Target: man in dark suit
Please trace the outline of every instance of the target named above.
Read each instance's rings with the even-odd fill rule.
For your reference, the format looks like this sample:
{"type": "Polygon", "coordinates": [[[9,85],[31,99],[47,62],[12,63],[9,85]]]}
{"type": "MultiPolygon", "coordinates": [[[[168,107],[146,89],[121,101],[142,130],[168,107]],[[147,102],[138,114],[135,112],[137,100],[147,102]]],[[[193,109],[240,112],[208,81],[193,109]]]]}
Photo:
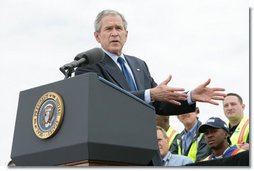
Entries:
{"type": "Polygon", "coordinates": [[[94,36],[101,46],[106,55],[103,61],[102,61],[97,64],[78,67],[75,72],[75,75],[77,75],[89,72],[95,72],[100,76],[126,90],[148,103],[152,103],[156,110],[156,113],[162,115],[176,115],[195,111],[195,101],[205,102],[217,105],[219,104],[212,100],[223,100],[225,94],[220,92],[225,90],[221,88],[209,88],[206,86],[210,83],[210,79],[193,90],[183,94],[184,88],[176,88],[167,86],[171,79],[171,75],[158,86],[151,76],[148,68],[145,62],[139,58],[123,54],[122,49],[127,39],[128,34],[127,27],[127,22],[122,14],[113,10],[104,10],[98,14],[94,24],[95,28],[94,36]],[[118,60],[119,56],[123,58],[125,67],[126,67],[135,85],[134,90],[131,89],[122,72],[122,69],[118,60]]]}
{"type": "MultiPolygon", "coordinates": [[[[148,67],[144,61],[135,57],[123,54],[122,49],[127,39],[128,34],[127,27],[127,22],[122,14],[113,10],[104,10],[98,14],[94,24],[95,28],[94,35],[98,43],[100,43],[103,51],[106,53],[104,60],[96,64],[78,67],[75,72],[75,75],[77,75],[89,72],[95,72],[99,76],[128,91],[148,103],[152,103],[156,110],[156,113],[162,115],[177,115],[194,111],[196,107],[195,101],[205,102],[218,105],[218,103],[212,100],[223,100],[224,94],[220,92],[225,90],[221,88],[209,88],[206,86],[210,83],[210,79],[193,90],[183,94],[184,89],[171,87],[167,85],[171,79],[171,75],[164,81],[158,85],[151,76],[148,67]]],[[[161,159],[159,153],[154,157],[152,165],[161,165],[161,159]]]]}

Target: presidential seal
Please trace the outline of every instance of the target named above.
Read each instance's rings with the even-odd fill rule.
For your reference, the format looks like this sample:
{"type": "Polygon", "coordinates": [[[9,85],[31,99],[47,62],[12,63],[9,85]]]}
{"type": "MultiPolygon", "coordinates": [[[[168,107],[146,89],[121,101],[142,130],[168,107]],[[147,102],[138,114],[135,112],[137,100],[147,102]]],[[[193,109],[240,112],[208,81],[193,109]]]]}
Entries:
{"type": "Polygon", "coordinates": [[[41,96],[36,105],[33,113],[32,122],[34,132],[37,137],[41,139],[46,139],[51,137],[56,134],[62,122],[64,113],[64,106],[63,101],[60,95],[54,92],[48,92],[41,96]]]}

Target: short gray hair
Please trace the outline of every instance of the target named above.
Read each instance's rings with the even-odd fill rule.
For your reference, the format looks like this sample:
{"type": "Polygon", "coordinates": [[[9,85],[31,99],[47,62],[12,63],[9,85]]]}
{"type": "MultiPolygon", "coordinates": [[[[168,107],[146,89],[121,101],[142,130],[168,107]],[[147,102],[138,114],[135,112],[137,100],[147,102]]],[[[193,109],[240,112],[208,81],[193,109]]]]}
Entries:
{"type": "Polygon", "coordinates": [[[98,14],[94,23],[94,27],[96,32],[99,32],[101,28],[101,26],[100,22],[102,19],[104,17],[109,15],[114,16],[120,16],[122,18],[123,24],[124,29],[127,30],[127,22],[124,16],[120,13],[114,10],[104,10],[102,11],[98,14]]]}

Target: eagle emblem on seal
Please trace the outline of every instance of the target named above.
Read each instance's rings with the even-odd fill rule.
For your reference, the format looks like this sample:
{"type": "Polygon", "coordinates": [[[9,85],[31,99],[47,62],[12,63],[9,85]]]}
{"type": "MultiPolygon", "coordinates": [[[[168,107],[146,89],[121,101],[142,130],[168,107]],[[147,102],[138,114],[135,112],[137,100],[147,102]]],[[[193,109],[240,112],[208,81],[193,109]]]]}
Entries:
{"type": "Polygon", "coordinates": [[[54,105],[50,104],[47,104],[44,109],[43,115],[43,119],[42,122],[46,128],[52,125],[54,110],[55,109],[54,105]]]}

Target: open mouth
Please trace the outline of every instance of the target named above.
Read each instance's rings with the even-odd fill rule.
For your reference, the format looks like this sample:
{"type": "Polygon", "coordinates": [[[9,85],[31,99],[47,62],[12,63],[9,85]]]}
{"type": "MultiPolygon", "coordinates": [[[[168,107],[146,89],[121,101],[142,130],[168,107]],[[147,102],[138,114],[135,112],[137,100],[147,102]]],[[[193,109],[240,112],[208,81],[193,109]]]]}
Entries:
{"type": "Polygon", "coordinates": [[[120,41],[116,40],[113,40],[110,42],[114,43],[118,43],[120,41]]]}

